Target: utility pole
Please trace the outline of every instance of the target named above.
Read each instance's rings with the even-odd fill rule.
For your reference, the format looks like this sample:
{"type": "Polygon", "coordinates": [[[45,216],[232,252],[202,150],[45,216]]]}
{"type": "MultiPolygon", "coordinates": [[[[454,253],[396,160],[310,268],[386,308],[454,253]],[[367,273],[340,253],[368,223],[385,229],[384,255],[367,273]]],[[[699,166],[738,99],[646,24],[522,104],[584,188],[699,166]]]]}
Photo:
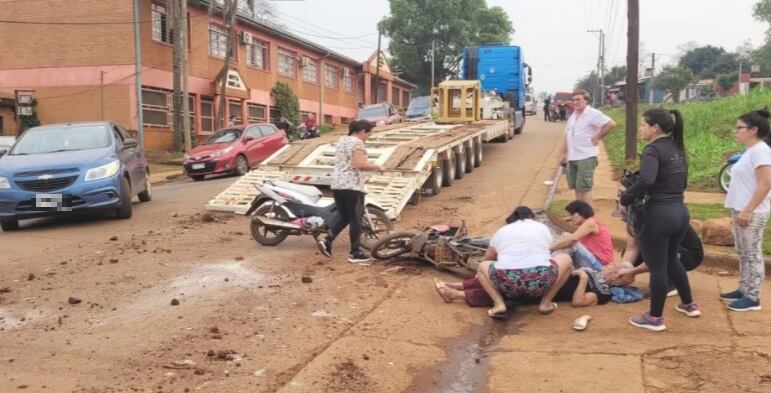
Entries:
{"type": "Polygon", "coordinates": [[[100,120],[104,120],[104,71],[100,71],[100,120]]]}
{"type": "Polygon", "coordinates": [[[381,50],[382,28],[382,22],[378,26],[378,33],[377,56],[376,74],[375,83],[375,104],[380,102],[379,96],[380,86],[380,74],[381,50]]]}
{"type": "Polygon", "coordinates": [[[654,103],[654,87],[655,71],[656,57],[655,53],[651,53],[651,72],[649,86],[649,105],[653,105],[654,103]]]}
{"type": "Polygon", "coordinates": [[[183,97],[182,84],[183,63],[184,61],[183,54],[184,49],[183,26],[182,22],[184,11],[181,7],[183,0],[174,0],[172,3],[172,17],[173,15],[172,28],[170,33],[173,41],[173,95],[172,99],[173,111],[173,132],[174,150],[179,151],[183,149],[184,145],[183,138],[184,132],[183,117],[183,103],[187,98],[183,97]]]}
{"type": "Polygon", "coordinates": [[[740,56],[739,61],[738,81],[738,93],[739,95],[743,95],[742,86],[742,78],[743,66],[742,62],[743,60],[740,56]]]}
{"type": "Polygon", "coordinates": [[[183,100],[182,107],[183,117],[182,122],[184,137],[184,146],[186,152],[191,150],[192,146],[192,139],[189,102],[190,102],[188,79],[189,79],[188,68],[188,34],[187,11],[187,0],[180,0],[182,27],[179,34],[182,48],[182,92],[183,100]]]}
{"type": "Polygon", "coordinates": [[[602,96],[604,93],[604,32],[602,28],[597,30],[587,30],[588,33],[599,33],[599,42],[597,66],[596,73],[597,81],[595,84],[593,93],[594,101],[597,106],[602,106],[603,102],[602,96]]]}
{"type": "Polygon", "coordinates": [[[429,91],[429,95],[431,95],[434,87],[435,85],[435,39],[432,39],[431,60],[431,90],[429,91]]]}
{"type": "Polygon", "coordinates": [[[140,29],[139,0],[133,0],[134,41],[135,49],[135,80],[136,100],[138,141],[140,146],[143,146],[144,138],[143,109],[142,108],[143,103],[142,94],[141,61],[141,46],[140,29]]]}
{"type": "Polygon", "coordinates": [[[627,46],[626,107],[625,142],[625,159],[628,161],[637,159],[637,126],[638,104],[639,99],[638,82],[639,46],[639,0],[628,0],[628,42],[627,46]]]}

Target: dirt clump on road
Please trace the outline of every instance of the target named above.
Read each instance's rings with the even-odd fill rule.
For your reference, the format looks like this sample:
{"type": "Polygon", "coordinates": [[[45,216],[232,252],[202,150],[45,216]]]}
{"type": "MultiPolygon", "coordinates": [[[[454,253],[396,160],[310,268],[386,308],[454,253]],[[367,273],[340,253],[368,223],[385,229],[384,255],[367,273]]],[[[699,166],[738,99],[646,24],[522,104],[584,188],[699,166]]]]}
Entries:
{"type": "Polygon", "coordinates": [[[365,371],[354,363],[350,358],[334,365],[332,373],[327,377],[325,387],[326,392],[348,392],[355,393],[369,391],[375,391],[374,383],[367,375],[365,371]]]}

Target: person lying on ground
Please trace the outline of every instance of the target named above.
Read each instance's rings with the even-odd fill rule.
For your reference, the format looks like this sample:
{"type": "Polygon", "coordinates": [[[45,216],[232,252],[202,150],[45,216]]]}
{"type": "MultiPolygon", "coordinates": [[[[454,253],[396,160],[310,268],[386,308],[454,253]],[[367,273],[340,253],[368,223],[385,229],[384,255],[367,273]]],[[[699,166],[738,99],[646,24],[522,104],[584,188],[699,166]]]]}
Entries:
{"type": "MultiPolygon", "coordinates": [[[[634,282],[637,275],[649,272],[649,268],[643,259],[638,247],[636,238],[628,234],[626,247],[622,255],[622,260],[615,272],[606,275],[613,281],[629,285],[634,282]]],[[[686,271],[691,271],[695,269],[702,263],[704,256],[704,251],[702,243],[693,227],[689,223],[685,236],[680,244],[678,251],[678,261],[686,271]]],[[[667,296],[673,296],[678,293],[670,281],[667,296]]],[[[605,271],[610,271],[614,269],[605,269],[605,271]]]]}
{"type": "Polygon", "coordinates": [[[579,268],[572,271],[571,275],[559,290],[554,298],[555,301],[570,301],[573,307],[584,307],[596,305],[603,305],[609,302],[612,297],[610,287],[600,273],[590,268],[579,268]]]}
{"type": "Polygon", "coordinates": [[[550,246],[550,252],[570,248],[570,255],[575,267],[589,267],[599,272],[614,260],[614,252],[611,235],[607,227],[595,217],[593,209],[588,203],[580,200],[574,200],[564,208],[570,215],[571,223],[577,227],[575,232],[564,236],[550,246]]]}
{"type": "MultiPolygon", "coordinates": [[[[507,225],[498,230],[492,238],[483,262],[478,267],[476,277],[481,288],[490,298],[492,306],[487,313],[492,317],[506,316],[507,310],[506,301],[523,297],[540,298],[539,311],[544,314],[552,313],[557,305],[551,301],[569,276],[571,261],[568,255],[550,256],[549,246],[553,241],[552,234],[545,225],[534,220],[534,214],[530,208],[520,205],[506,220],[507,225]]],[[[446,302],[461,296],[456,291],[450,295],[450,290],[460,291],[459,287],[464,289],[463,298],[469,299],[464,290],[477,291],[476,282],[470,283],[468,288],[454,284],[453,286],[441,285],[437,282],[437,289],[446,302]]],[[[478,292],[473,292],[478,296],[483,296],[478,292]]]]}

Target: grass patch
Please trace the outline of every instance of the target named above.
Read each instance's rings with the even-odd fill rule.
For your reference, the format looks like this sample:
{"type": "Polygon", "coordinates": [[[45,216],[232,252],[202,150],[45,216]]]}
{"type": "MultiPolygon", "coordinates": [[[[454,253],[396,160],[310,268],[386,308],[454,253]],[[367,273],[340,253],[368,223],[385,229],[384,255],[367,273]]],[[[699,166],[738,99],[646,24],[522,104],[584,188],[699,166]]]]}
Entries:
{"type": "Polygon", "coordinates": [[[567,215],[565,208],[569,202],[568,200],[563,200],[553,200],[549,205],[547,211],[550,214],[555,215],[559,217],[562,217],[567,215]]]}
{"type": "Polygon", "coordinates": [[[157,163],[161,164],[169,162],[180,161],[183,159],[184,153],[182,152],[175,152],[152,150],[146,150],[145,153],[149,163],[157,163]]]}
{"type": "MultiPolygon", "coordinates": [[[[669,103],[662,105],[668,109],[677,109],[682,112],[685,124],[686,148],[689,160],[689,190],[717,192],[719,188],[717,181],[719,172],[729,154],[740,151],[742,147],[734,141],[733,130],[736,120],[741,114],[767,106],[771,99],[771,89],[755,89],[745,96],[733,96],[710,102],[703,102],[679,104],[669,103]]],[[[625,115],[622,109],[611,109],[606,112],[617,124],[617,130],[604,139],[612,166],[619,173],[622,169],[636,167],[637,163],[625,163],[625,149],[624,133],[625,115]]],[[[652,106],[641,105],[639,109],[640,115],[652,106]]],[[[638,151],[642,150],[646,143],[639,140],[638,151]]]]}

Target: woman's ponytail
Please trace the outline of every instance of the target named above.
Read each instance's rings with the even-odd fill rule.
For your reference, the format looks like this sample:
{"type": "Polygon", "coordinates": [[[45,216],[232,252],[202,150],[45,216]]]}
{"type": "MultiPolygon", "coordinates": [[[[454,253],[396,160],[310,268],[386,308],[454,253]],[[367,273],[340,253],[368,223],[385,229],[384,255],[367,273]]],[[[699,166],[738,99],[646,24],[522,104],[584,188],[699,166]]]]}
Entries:
{"type": "Polygon", "coordinates": [[[674,122],[671,134],[676,146],[677,146],[682,153],[685,153],[684,136],[684,124],[682,115],[679,110],[674,109],[670,111],[674,118],[674,122]]]}

